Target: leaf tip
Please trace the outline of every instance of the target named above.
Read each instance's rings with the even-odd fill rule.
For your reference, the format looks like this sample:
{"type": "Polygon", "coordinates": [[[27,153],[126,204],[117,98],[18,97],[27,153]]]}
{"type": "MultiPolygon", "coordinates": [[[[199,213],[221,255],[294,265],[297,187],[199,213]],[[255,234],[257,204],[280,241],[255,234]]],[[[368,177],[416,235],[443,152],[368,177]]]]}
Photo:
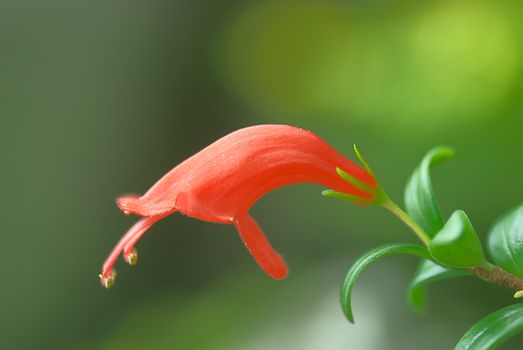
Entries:
{"type": "Polygon", "coordinates": [[[407,296],[408,303],[411,309],[415,312],[419,314],[423,314],[427,312],[426,292],[424,288],[420,288],[415,286],[411,284],[408,289],[407,296]]]}
{"type": "Polygon", "coordinates": [[[350,324],[354,325],[355,323],[354,316],[351,307],[350,303],[349,305],[344,305],[343,311],[346,318],[350,324]]]}

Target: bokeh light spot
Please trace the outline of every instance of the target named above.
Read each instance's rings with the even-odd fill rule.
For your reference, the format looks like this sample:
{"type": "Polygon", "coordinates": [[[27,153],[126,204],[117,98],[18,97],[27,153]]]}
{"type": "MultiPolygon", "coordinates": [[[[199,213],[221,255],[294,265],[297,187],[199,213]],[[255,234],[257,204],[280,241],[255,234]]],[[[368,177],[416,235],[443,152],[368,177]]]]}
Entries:
{"type": "Polygon", "coordinates": [[[472,1],[450,1],[423,16],[419,22],[414,35],[414,48],[422,79],[427,93],[437,104],[433,103],[442,116],[457,117],[455,116],[470,117],[489,114],[484,112],[491,110],[505,95],[512,82],[517,69],[518,55],[515,33],[510,27],[510,23],[504,14],[495,5],[472,1]]]}
{"type": "Polygon", "coordinates": [[[219,42],[217,53],[217,70],[229,91],[257,112],[281,115],[293,115],[297,118],[333,118],[344,123],[359,122],[387,130],[415,130],[419,136],[449,127],[463,127],[496,114],[517,77],[521,55],[516,32],[517,25],[511,18],[510,13],[513,9],[498,4],[463,0],[431,3],[423,5],[404,4],[394,11],[387,11],[374,7],[357,7],[353,4],[314,1],[292,2],[263,2],[246,7],[228,22],[219,42]]]}
{"type": "Polygon", "coordinates": [[[355,48],[358,36],[354,34],[354,23],[344,7],[330,3],[303,1],[305,2],[266,2],[249,7],[231,22],[225,33],[219,56],[221,73],[224,77],[225,83],[238,95],[261,111],[276,111],[287,113],[309,114],[316,112],[323,106],[338,106],[345,96],[347,90],[351,90],[359,72],[355,70],[358,54],[355,48]]]}

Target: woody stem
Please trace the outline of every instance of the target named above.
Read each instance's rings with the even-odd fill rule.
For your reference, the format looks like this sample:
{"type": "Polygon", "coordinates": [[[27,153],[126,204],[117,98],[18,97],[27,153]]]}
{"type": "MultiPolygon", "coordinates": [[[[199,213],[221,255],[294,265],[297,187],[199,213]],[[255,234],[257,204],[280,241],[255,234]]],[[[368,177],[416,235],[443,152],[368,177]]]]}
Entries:
{"type": "Polygon", "coordinates": [[[492,283],[511,289],[518,291],[523,291],[523,279],[520,278],[506,271],[501,268],[496,266],[490,271],[486,269],[479,267],[475,267],[468,269],[478,277],[488,282],[492,283]]]}

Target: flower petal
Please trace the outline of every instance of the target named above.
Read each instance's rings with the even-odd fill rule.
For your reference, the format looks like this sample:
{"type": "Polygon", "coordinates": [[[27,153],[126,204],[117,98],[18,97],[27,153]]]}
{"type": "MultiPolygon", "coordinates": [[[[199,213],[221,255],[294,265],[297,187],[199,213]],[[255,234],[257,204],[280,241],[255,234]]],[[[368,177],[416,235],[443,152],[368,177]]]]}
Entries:
{"type": "Polygon", "coordinates": [[[366,170],[347,159],[323,140],[309,131],[286,125],[259,125],[238,130],[218,140],[178,165],[156,182],[142,197],[124,196],[118,200],[118,205],[122,211],[143,216],[151,216],[163,214],[176,208],[179,212],[206,221],[226,223],[229,218],[240,216],[247,212],[260,197],[273,190],[283,186],[301,183],[316,183],[336,191],[371,199],[374,195],[362,190],[342,179],[336,172],[336,167],[372,187],[376,187],[376,181],[366,170]]]}
{"type": "Polygon", "coordinates": [[[245,245],[259,266],[270,276],[275,279],[281,279],[286,277],[288,273],[288,269],[286,264],[282,257],[273,249],[271,245],[254,219],[248,214],[247,214],[235,219],[235,225],[245,245]]]}
{"type": "Polygon", "coordinates": [[[140,216],[148,216],[167,215],[173,213],[175,210],[174,206],[166,206],[165,203],[149,202],[144,202],[140,196],[136,195],[125,195],[117,198],[117,206],[123,213],[127,215],[134,214],[140,216]]]}

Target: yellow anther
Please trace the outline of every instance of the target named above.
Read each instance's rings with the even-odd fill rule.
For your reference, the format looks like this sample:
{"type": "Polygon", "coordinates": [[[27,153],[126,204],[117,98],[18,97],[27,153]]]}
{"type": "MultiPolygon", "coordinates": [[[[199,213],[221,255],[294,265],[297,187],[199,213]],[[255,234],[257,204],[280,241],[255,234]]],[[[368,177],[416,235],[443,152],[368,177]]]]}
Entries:
{"type": "Polygon", "coordinates": [[[111,288],[111,287],[114,283],[117,275],[115,270],[113,269],[110,274],[110,275],[104,278],[102,275],[99,275],[102,284],[106,289],[111,288]]]}
{"type": "Polygon", "coordinates": [[[127,263],[131,266],[133,266],[137,264],[138,260],[138,253],[136,249],[133,249],[133,251],[127,255],[125,259],[127,263]]]}

